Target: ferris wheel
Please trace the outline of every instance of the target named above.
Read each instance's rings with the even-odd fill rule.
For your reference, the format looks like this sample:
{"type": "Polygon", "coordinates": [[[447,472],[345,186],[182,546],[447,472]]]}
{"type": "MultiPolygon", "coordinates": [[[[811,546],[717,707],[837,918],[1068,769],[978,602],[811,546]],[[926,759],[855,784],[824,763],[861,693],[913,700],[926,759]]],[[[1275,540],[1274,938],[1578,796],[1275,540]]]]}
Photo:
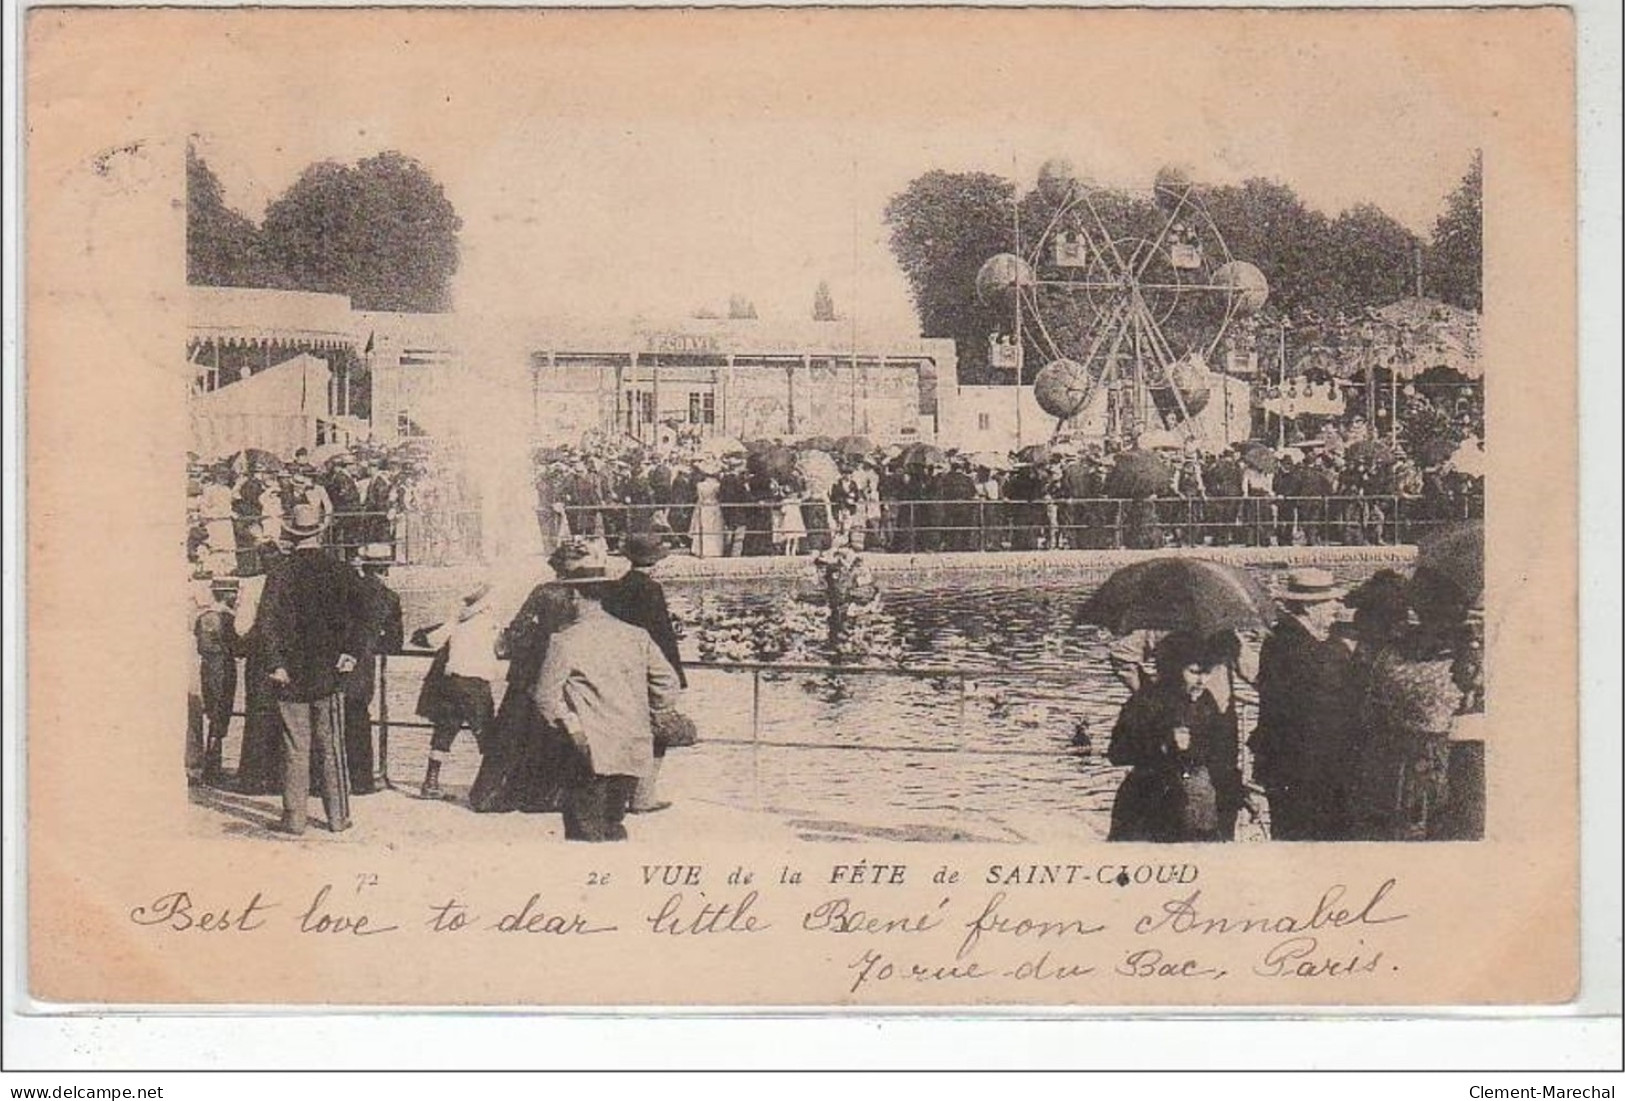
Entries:
{"type": "Polygon", "coordinates": [[[1020,370],[1023,363],[1045,363],[1033,379],[1035,397],[1062,433],[1090,409],[1108,437],[1131,442],[1157,429],[1194,440],[1203,433],[1197,417],[1211,396],[1215,381],[1208,367],[1232,322],[1263,307],[1270,289],[1258,267],[1234,257],[1188,172],[1172,167],[1159,170],[1149,191],[1105,190],[1080,182],[1065,163],[1051,161],[1040,171],[1037,201],[1044,216],[1035,237],[1020,241],[1020,251],[992,256],[977,274],[977,294],[984,303],[1009,309],[1009,327],[991,335],[989,354],[993,367],[1020,370]]]}

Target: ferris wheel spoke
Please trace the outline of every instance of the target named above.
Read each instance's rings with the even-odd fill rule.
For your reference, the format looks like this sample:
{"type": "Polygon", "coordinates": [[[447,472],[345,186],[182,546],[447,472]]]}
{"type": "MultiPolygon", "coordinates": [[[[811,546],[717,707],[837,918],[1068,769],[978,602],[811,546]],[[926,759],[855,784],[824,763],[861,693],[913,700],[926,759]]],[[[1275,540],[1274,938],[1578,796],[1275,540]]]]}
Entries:
{"type": "Polygon", "coordinates": [[[1137,284],[1141,290],[1157,290],[1181,292],[1196,291],[1232,292],[1236,289],[1227,285],[1212,283],[1142,283],[1137,284]]]}
{"type": "Polygon", "coordinates": [[[1036,322],[1041,336],[1048,346],[1051,359],[1056,360],[1064,358],[1064,354],[1050,332],[1044,321],[1042,312],[1038,307],[1036,293],[1031,293],[1030,313],[1036,322]]]}
{"type": "Polygon", "coordinates": [[[1137,280],[1149,265],[1152,258],[1158,254],[1163,242],[1181,214],[1186,207],[1191,190],[1187,188],[1180,195],[1175,209],[1165,220],[1163,227],[1147,255],[1145,260],[1133,274],[1137,280]]]}
{"type": "Polygon", "coordinates": [[[1066,292],[1114,291],[1121,289],[1121,284],[1113,282],[1104,282],[1077,280],[1036,280],[1032,285],[1037,287],[1066,292]]]}

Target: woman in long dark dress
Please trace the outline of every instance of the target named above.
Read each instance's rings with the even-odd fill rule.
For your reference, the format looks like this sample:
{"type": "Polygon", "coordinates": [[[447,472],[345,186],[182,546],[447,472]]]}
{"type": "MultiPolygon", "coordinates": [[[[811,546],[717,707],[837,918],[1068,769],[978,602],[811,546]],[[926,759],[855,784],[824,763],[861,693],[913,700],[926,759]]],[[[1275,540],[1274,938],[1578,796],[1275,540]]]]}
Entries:
{"type": "Polygon", "coordinates": [[[1166,637],[1157,648],[1155,677],[1144,682],[1123,708],[1113,732],[1108,757],[1112,763],[1131,767],[1114,800],[1108,840],[1157,842],[1232,841],[1236,818],[1243,803],[1238,726],[1233,702],[1222,711],[1209,687],[1209,679],[1225,665],[1234,643],[1224,635],[1210,641],[1177,632],[1166,637]]]}
{"type": "Polygon", "coordinates": [[[258,600],[268,576],[281,562],[280,550],[276,542],[266,541],[259,545],[255,556],[264,573],[244,580],[239,595],[237,644],[245,660],[243,687],[245,707],[244,733],[238,760],[234,786],[238,793],[260,795],[281,793],[283,777],[283,744],[282,719],[269,677],[272,669],[257,620],[258,600]]]}
{"type": "MultiPolygon", "coordinates": [[[[551,581],[536,586],[498,640],[498,653],[510,662],[505,690],[468,801],[475,812],[529,811],[546,812],[559,810],[569,743],[560,732],[549,727],[535,710],[531,696],[552,636],[575,620],[575,600],[570,586],[551,581]]],[[[548,560],[553,564],[566,542],[548,560]]]]}

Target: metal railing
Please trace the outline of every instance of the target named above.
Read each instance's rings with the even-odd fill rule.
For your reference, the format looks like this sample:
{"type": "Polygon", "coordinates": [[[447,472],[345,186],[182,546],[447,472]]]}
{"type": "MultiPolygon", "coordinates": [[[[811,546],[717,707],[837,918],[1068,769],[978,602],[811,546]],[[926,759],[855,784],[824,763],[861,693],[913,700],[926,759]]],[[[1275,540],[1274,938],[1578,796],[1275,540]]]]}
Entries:
{"type": "MultiPolygon", "coordinates": [[[[1312,497],[1043,498],[1039,500],[899,499],[868,501],[846,522],[822,499],[801,501],[800,553],[827,547],[831,531],[847,532],[861,549],[878,553],[993,552],[1047,549],[1146,549],[1214,545],[1378,545],[1416,542],[1438,526],[1483,517],[1482,495],[1439,499],[1387,495],[1336,495],[1312,497]]],[[[659,532],[680,551],[703,552],[694,535],[720,545],[723,557],[766,556],[785,553],[785,531],[773,516],[783,502],[720,505],[721,530],[692,532],[696,504],[573,504],[535,513],[543,541],[555,540],[564,533],[603,536],[614,548],[629,532],[659,532]]],[[[484,547],[480,512],[336,512],[325,539],[337,554],[349,555],[364,544],[390,545],[396,565],[446,565],[481,559],[484,547]]],[[[240,535],[235,553],[244,564],[254,556],[252,537],[240,535]]]]}
{"type": "MultiPolygon", "coordinates": [[[[891,666],[761,662],[698,661],[682,663],[685,674],[749,675],[751,679],[750,735],[746,738],[701,733],[702,745],[784,749],[926,754],[959,754],[970,757],[1055,757],[1055,750],[993,746],[969,747],[963,745],[971,685],[983,681],[997,682],[1018,677],[1023,682],[1071,683],[1078,679],[1073,674],[1050,670],[1024,670],[1018,674],[996,670],[930,666],[891,666]],[[800,740],[770,740],[763,737],[763,685],[783,678],[810,674],[837,677],[892,677],[952,686],[955,690],[956,736],[950,743],[927,746],[868,742],[816,742],[800,740]]],[[[394,719],[390,712],[390,668],[397,660],[425,664],[433,659],[435,651],[410,649],[375,657],[373,730],[377,736],[377,779],[390,789],[399,787],[391,772],[391,735],[397,731],[432,733],[436,726],[420,719],[394,719]]],[[[246,711],[232,710],[231,719],[247,721],[246,711]]],[[[492,686],[500,695],[503,685],[492,686]]]]}

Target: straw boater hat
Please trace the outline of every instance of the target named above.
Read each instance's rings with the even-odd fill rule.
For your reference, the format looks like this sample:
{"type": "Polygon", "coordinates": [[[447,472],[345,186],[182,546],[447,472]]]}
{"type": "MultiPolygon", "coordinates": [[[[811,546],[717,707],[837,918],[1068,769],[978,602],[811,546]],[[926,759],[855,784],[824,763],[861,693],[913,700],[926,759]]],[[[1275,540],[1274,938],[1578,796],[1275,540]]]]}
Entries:
{"type": "Polygon", "coordinates": [[[1347,594],[1347,587],[1340,584],[1329,571],[1314,567],[1302,567],[1293,570],[1288,574],[1285,586],[1279,595],[1282,601],[1290,604],[1309,605],[1340,600],[1347,594]]]}
{"type": "Polygon", "coordinates": [[[287,516],[282,519],[282,530],[285,537],[294,541],[303,541],[319,535],[328,528],[331,519],[326,510],[319,505],[306,502],[301,502],[294,505],[287,516]]]}
{"type": "Polygon", "coordinates": [[[355,556],[356,563],[363,567],[388,567],[394,564],[394,552],[389,543],[376,542],[363,545],[357,548],[355,556]]]}

